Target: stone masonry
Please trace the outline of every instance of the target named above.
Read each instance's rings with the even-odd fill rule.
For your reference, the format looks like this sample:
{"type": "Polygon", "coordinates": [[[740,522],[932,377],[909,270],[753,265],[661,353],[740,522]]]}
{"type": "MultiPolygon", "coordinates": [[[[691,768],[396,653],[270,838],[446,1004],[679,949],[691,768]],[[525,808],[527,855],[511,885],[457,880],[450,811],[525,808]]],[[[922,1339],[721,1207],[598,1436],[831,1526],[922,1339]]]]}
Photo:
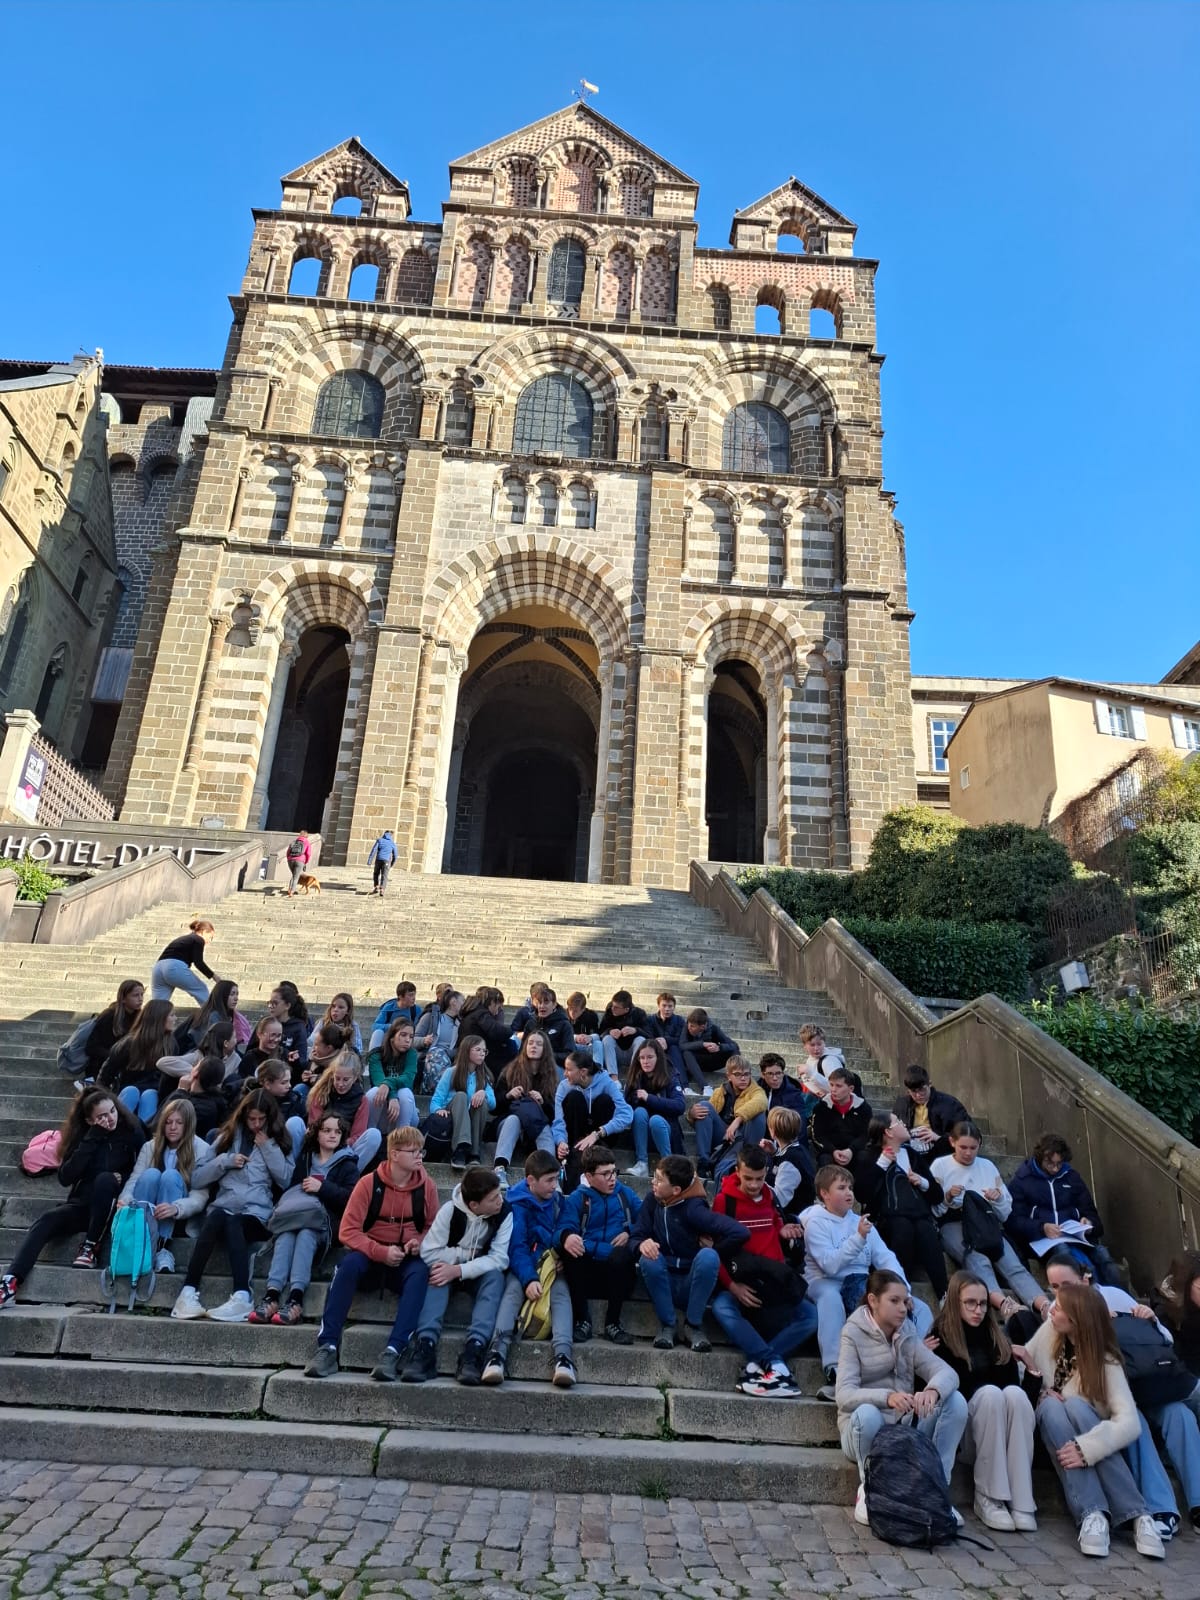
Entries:
{"type": "Polygon", "coordinates": [[[106,782],[127,821],[321,828],[328,858],[358,860],[384,826],[395,830],[403,866],[668,885],[683,883],[689,857],[718,855],[817,867],[861,864],[883,812],[914,798],[904,537],[883,484],[873,261],[854,256],[854,224],[793,178],[734,216],[730,250],[696,248],[696,183],[593,110],[576,103],[454,162],[440,225],[412,219],[407,186],[353,139],[288,174],[279,210],[259,211],[213,409],[145,579],[145,606],[106,782]],[[777,313],[779,333],[755,334],[757,307],[777,313]]]}

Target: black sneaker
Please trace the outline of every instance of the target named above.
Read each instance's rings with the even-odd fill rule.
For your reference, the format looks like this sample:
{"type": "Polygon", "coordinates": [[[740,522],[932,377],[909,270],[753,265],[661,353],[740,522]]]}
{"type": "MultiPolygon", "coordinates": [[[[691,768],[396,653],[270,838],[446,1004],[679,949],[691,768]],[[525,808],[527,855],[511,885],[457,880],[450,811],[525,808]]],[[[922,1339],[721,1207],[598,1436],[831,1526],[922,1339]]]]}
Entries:
{"type": "Polygon", "coordinates": [[[389,1346],[384,1351],[370,1374],[370,1379],[381,1382],[396,1382],[399,1375],[400,1354],[389,1346]]]}
{"type": "Polygon", "coordinates": [[[470,1164],[471,1154],[469,1146],[461,1145],[454,1149],[451,1160],[452,1170],[466,1170],[470,1164]]]}
{"type": "Polygon", "coordinates": [[[713,1347],[710,1341],[702,1329],[693,1327],[685,1322],[684,1329],[683,1342],[689,1345],[693,1353],[711,1353],[713,1347]]]}
{"type": "Polygon", "coordinates": [[[0,1278],[0,1309],[15,1303],[18,1285],[17,1280],[10,1273],[0,1278]]]}
{"type": "Polygon", "coordinates": [[[831,1403],[836,1403],[836,1393],[837,1371],[834,1366],[825,1367],[825,1384],[817,1390],[816,1399],[831,1403]]]}
{"type": "MultiPolygon", "coordinates": [[[[1200,1506],[1196,1506],[1189,1509],[1189,1517],[1193,1530],[1200,1534],[1200,1506]]],[[[0,1296],[3,1296],[3,1285],[0,1285],[0,1296]]],[[[0,1298],[0,1304],[4,1303],[2,1298],[0,1298]]]]}
{"type": "Polygon", "coordinates": [[[660,1350],[672,1350],[678,1341],[678,1337],[675,1326],[661,1328],[660,1332],[653,1342],[653,1348],[660,1350]]]}
{"type": "Polygon", "coordinates": [[[607,1341],[620,1346],[632,1346],[635,1342],[633,1336],[618,1322],[605,1324],[604,1336],[607,1341]]]}
{"type": "Polygon", "coordinates": [[[411,1383],[423,1383],[435,1377],[437,1368],[437,1347],[434,1341],[424,1337],[415,1342],[403,1365],[400,1376],[402,1382],[411,1383]]]}
{"type": "Polygon", "coordinates": [[[304,1370],[305,1377],[322,1379],[336,1375],[339,1370],[338,1350],[331,1346],[321,1344],[304,1370]]]}
{"type": "Polygon", "coordinates": [[[587,1343],[593,1336],[593,1326],[587,1318],[575,1322],[573,1330],[573,1343],[587,1343]]]}
{"type": "Polygon", "coordinates": [[[573,1387],[576,1381],[576,1370],[573,1362],[569,1357],[560,1355],[556,1360],[552,1380],[553,1386],[564,1389],[573,1387]]]}
{"type": "Polygon", "coordinates": [[[457,1363],[456,1378],[459,1383],[465,1386],[480,1386],[482,1379],[486,1354],[486,1347],[483,1341],[478,1339],[469,1339],[457,1363]]]}
{"type": "Polygon", "coordinates": [[[97,1246],[91,1241],[85,1240],[73,1262],[73,1266],[79,1268],[94,1268],[97,1263],[97,1246]]]}

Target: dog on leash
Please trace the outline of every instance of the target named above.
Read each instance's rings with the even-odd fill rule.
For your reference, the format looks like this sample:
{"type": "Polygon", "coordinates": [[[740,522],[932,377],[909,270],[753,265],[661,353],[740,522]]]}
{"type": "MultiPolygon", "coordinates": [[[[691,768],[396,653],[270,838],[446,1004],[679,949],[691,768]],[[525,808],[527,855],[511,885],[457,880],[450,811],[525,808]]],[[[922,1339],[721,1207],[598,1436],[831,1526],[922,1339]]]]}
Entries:
{"type": "Polygon", "coordinates": [[[313,893],[320,895],[322,891],[320,880],[314,873],[302,873],[298,880],[298,891],[306,895],[313,893]]]}

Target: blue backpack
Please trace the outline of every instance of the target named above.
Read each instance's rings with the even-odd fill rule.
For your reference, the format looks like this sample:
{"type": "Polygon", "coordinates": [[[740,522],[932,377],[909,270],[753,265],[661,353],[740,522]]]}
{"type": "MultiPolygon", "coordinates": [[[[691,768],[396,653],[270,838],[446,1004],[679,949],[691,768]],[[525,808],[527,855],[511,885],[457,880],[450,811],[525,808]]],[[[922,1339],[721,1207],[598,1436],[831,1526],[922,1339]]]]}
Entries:
{"type": "Polygon", "coordinates": [[[151,1226],[153,1207],[147,1201],[135,1201],[116,1210],[111,1221],[109,1258],[108,1265],[100,1272],[102,1293],[108,1296],[108,1313],[115,1313],[119,1279],[129,1279],[130,1287],[126,1308],[131,1311],[138,1300],[148,1302],[153,1296],[156,1280],[154,1269],[154,1238],[151,1226]]]}

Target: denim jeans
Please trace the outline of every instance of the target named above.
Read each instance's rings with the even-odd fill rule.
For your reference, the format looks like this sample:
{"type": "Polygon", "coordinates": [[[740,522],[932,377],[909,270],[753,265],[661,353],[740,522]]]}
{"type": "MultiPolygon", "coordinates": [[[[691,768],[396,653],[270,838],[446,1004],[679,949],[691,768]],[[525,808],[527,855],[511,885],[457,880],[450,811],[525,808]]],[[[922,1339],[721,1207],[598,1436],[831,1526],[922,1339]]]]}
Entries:
{"type": "Polygon", "coordinates": [[[973,1272],[983,1280],[990,1292],[1001,1292],[1000,1282],[1026,1305],[1032,1307],[1038,1297],[1046,1298],[1046,1292],[1023,1265],[1010,1244],[1005,1240],[1002,1254],[995,1264],[979,1251],[967,1251],[963,1239],[962,1223],[958,1220],[945,1220],[942,1224],[942,1242],[945,1252],[961,1267],[973,1272]]]}
{"type": "MultiPolygon", "coordinates": [[[[968,1406],[961,1394],[955,1391],[938,1402],[931,1414],[919,1420],[916,1425],[919,1431],[931,1439],[939,1455],[947,1487],[950,1482],[957,1451],[968,1421],[968,1406]]],[[[890,1413],[875,1405],[865,1404],[859,1406],[842,1425],[840,1435],[843,1452],[858,1465],[860,1480],[864,1474],[866,1458],[872,1441],[890,1413]]]]}
{"type": "Polygon", "coordinates": [[[156,1116],[159,1100],[159,1092],[157,1088],[138,1090],[135,1086],[131,1085],[120,1090],[117,1098],[124,1106],[144,1123],[148,1124],[156,1116]]]}
{"type": "Polygon", "coordinates": [[[428,1268],[419,1256],[407,1258],[398,1268],[374,1263],[364,1254],[350,1249],[344,1255],[338,1266],[328,1293],[317,1338],[318,1344],[339,1348],[343,1329],[355,1294],[364,1281],[381,1282],[384,1288],[399,1294],[396,1314],[387,1346],[399,1353],[403,1351],[412,1335],[420,1314],[427,1287],[428,1268]]]}
{"type": "Polygon", "coordinates": [[[1089,1512],[1106,1512],[1114,1526],[1119,1526],[1147,1513],[1146,1503],[1121,1452],[1117,1451],[1091,1466],[1064,1469],[1057,1460],[1057,1448],[1098,1425],[1100,1418],[1090,1405],[1077,1395],[1062,1400],[1043,1395],[1036,1412],[1038,1429],[1059,1479],[1069,1511],[1078,1526],[1089,1512]]]}
{"type": "MultiPolygon", "coordinates": [[[[177,1170],[165,1171],[149,1167],[136,1181],[133,1192],[133,1199],[146,1202],[153,1206],[159,1204],[176,1204],[186,1196],[188,1190],[177,1170]]],[[[164,1237],[169,1239],[174,1231],[174,1219],[159,1220],[152,1217],[148,1219],[155,1248],[160,1247],[164,1237]]]]}
{"type": "Polygon", "coordinates": [[[601,1041],[603,1063],[612,1077],[618,1081],[641,1045],[645,1042],[643,1036],[636,1035],[628,1046],[619,1044],[609,1035],[604,1035],[601,1041]]]}
{"type": "Polygon", "coordinates": [[[168,959],[155,962],[151,974],[151,999],[170,999],[174,989],[182,989],[202,1006],[209,999],[209,991],[203,979],[184,962],[177,959],[168,959]]]}
{"type": "Polygon", "coordinates": [[[633,1111],[632,1130],[636,1162],[647,1163],[649,1143],[652,1138],[658,1155],[663,1156],[671,1154],[671,1128],[667,1118],[657,1114],[650,1114],[644,1107],[638,1106],[633,1111]]]}
{"type": "MultiPolygon", "coordinates": [[[[1139,1410],[1140,1431],[1138,1439],[1124,1449],[1122,1453],[1150,1514],[1178,1515],[1175,1493],[1146,1416],[1139,1410]]],[[[1173,1413],[1168,1419],[1171,1439],[1184,1451],[1185,1461],[1189,1439],[1186,1423],[1169,1406],[1160,1408],[1160,1413],[1173,1413]]],[[[1185,1404],[1180,1403],[1179,1408],[1191,1421],[1194,1434],[1195,1421],[1185,1404]]],[[[1198,1502],[1188,1501],[1189,1506],[1198,1502]]]]}
{"type": "Polygon", "coordinates": [[[445,1314],[451,1293],[459,1286],[474,1291],[474,1305],[467,1338],[487,1344],[491,1340],[503,1294],[506,1273],[496,1270],[490,1270],[478,1277],[439,1287],[429,1286],[426,1291],[416,1330],[417,1338],[427,1338],[436,1343],[440,1335],[445,1314]]]}
{"type": "Polygon", "coordinates": [[[717,1252],[710,1248],[702,1248],[697,1253],[689,1270],[673,1272],[661,1256],[652,1260],[644,1256],[639,1257],[639,1268],[648,1294],[664,1329],[676,1326],[676,1308],[684,1307],[686,1322],[698,1329],[716,1284],[720,1262],[717,1252]]]}
{"type": "Polygon", "coordinates": [[[305,1290],[311,1282],[316,1254],[327,1236],[310,1227],[288,1231],[277,1236],[271,1260],[267,1282],[268,1289],[278,1291],[284,1288],[305,1290]]]}
{"type": "Polygon", "coordinates": [[[817,1327],[818,1317],[816,1308],[805,1298],[794,1309],[793,1320],[769,1339],[758,1332],[747,1318],[735,1297],[728,1291],[720,1291],[712,1303],[712,1314],[732,1344],[748,1358],[765,1369],[772,1361],[784,1359],[813,1335],[817,1327]]]}
{"type": "MultiPolygon", "coordinates": [[[[1200,1507],[1200,1425],[1188,1399],[1147,1410],[1147,1417],[1162,1438],[1166,1453],[1173,1465],[1183,1491],[1186,1508],[1200,1507]]],[[[1162,1509],[1151,1496],[1149,1486],[1139,1477],[1139,1485],[1152,1513],[1162,1509]]],[[[1165,1509],[1175,1510],[1173,1494],[1172,1501],[1165,1509]]]]}
{"type": "MultiPolygon", "coordinates": [[[[493,1342],[496,1353],[501,1362],[506,1361],[518,1316],[525,1299],[524,1286],[514,1272],[508,1272],[496,1320],[493,1342]]],[[[573,1328],[571,1297],[564,1277],[559,1273],[553,1282],[550,1293],[551,1325],[551,1344],[555,1356],[571,1357],[573,1328]]]]}
{"type": "Polygon", "coordinates": [[[709,1104],[707,1117],[693,1123],[698,1160],[706,1162],[715,1161],[715,1176],[722,1177],[736,1165],[737,1151],[744,1144],[749,1145],[758,1144],[766,1133],[766,1116],[754,1117],[744,1124],[732,1143],[724,1144],[724,1137],[727,1127],[709,1104]]]}

